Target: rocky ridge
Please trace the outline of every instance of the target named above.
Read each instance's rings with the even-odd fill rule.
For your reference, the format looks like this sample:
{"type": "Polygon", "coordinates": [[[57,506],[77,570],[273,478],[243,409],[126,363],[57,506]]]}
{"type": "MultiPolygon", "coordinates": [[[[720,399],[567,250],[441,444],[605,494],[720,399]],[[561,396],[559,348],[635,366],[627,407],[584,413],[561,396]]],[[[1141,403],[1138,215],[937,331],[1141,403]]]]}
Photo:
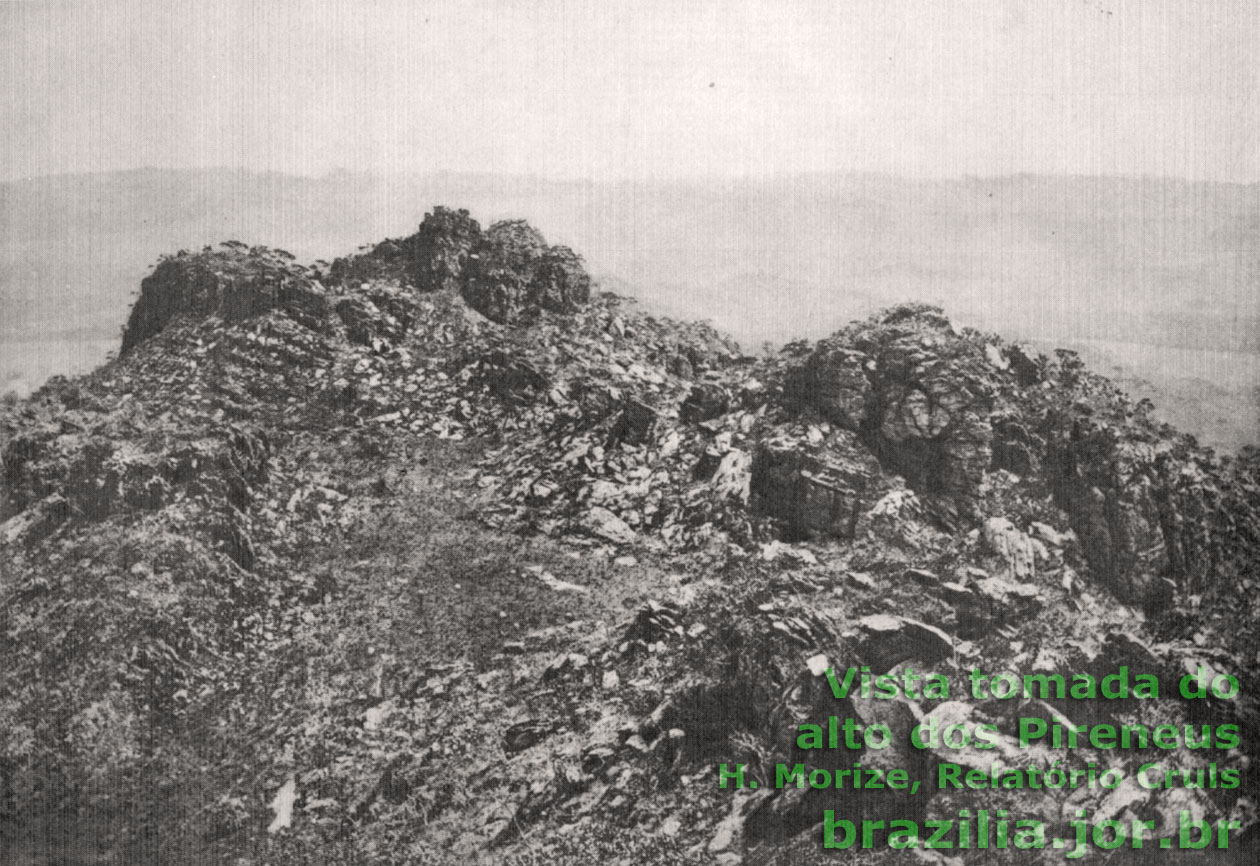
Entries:
{"type": "MultiPolygon", "coordinates": [[[[793,726],[837,713],[902,727],[932,715],[995,720],[1008,737],[1016,706],[965,700],[846,704],[842,714],[819,675],[820,662],[950,673],[976,666],[1065,673],[1127,665],[1171,679],[1199,664],[1239,673],[1254,694],[1257,659],[1239,652],[1255,629],[1249,569],[1260,541],[1256,458],[1220,458],[1166,427],[1065,351],[1051,359],[953,324],[940,309],[911,303],[771,357],[752,358],[710,327],[652,317],[627,299],[595,292],[578,256],[519,220],[482,227],[465,212],[436,207],[415,233],[321,267],[302,266],[284,252],[232,243],[168,257],[142,285],[117,360],[76,381],[56,381],[4,415],[0,598],[5,658],[14,659],[0,688],[1,841],[20,853],[39,822],[86,814],[108,826],[90,863],[142,859],[149,828],[161,827],[172,850],[210,845],[252,863],[337,849],[351,862],[373,862],[401,844],[420,862],[534,856],[542,827],[546,854],[563,862],[764,862],[787,844],[809,863],[811,830],[825,808],[892,817],[984,805],[974,793],[888,801],[839,791],[718,792],[714,764],[743,760],[759,774],[791,755],[793,726]],[[407,638],[430,614],[402,615],[460,567],[456,552],[472,539],[547,552],[548,564],[506,563],[524,606],[544,597],[560,622],[527,629],[521,610],[480,625],[477,651],[453,637],[407,638]],[[269,833],[267,801],[290,778],[300,795],[298,817],[269,833]],[[413,537],[454,509],[467,516],[452,538],[413,537]],[[363,624],[361,608],[387,589],[406,602],[363,624]],[[174,819],[147,790],[170,791],[183,808],[174,819]],[[397,565],[419,546],[429,559],[418,575],[397,565]]],[[[1243,790],[1155,795],[1130,787],[1019,805],[1066,821],[1072,807],[1169,819],[1173,809],[1248,817],[1259,779],[1248,770],[1243,790]]],[[[1142,718],[1143,707],[1073,702],[1028,711],[1115,721],[1142,718]]],[[[940,754],[896,752],[859,756],[929,772],[940,754]]],[[[1254,706],[1244,700],[1208,708],[1254,732],[1254,706]]],[[[1181,750],[1180,766],[1199,767],[1203,757],[1181,750]]]]}

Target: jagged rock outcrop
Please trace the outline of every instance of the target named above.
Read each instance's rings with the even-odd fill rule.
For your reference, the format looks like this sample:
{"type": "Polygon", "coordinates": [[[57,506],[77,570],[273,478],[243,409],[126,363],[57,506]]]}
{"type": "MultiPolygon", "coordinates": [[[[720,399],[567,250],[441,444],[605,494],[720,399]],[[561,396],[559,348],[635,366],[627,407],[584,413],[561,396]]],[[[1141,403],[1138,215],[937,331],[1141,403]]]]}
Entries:
{"type": "Polygon", "coordinates": [[[571,312],[589,302],[592,282],[580,256],[566,246],[553,246],[546,251],[535,275],[532,290],[531,301],[543,309],[561,313],[571,312]]]}
{"type": "Polygon", "coordinates": [[[431,213],[426,214],[416,234],[407,240],[411,256],[409,275],[414,284],[423,290],[457,292],[463,284],[465,277],[464,272],[473,248],[484,239],[480,226],[464,209],[455,210],[437,205],[431,213]]]}
{"type": "Polygon", "coordinates": [[[780,521],[784,538],[789,540],[852,539],[856,532],[860,515],[883,495],[879,465],[848,430],[839,430],[815,445],[783,436],[761,442],[752,465],[751,490],[753,508],[780,521]]]}
{"type": "Polygon", "coordinates": [[[548,246],[542,235],[522,220],[500,222],[491,226],[474,249],[467,277],[461,292],[469,305],[493,321],[503,324],[523,312],[532,302],[534,280],[548,246]]]}
{"type": "Polygon", "coordinates": [[[197,253],[182,251],[161,261],[152,274],[142,281],[140,295],[132,309],[124,331],[121,350],[124,355],[168,325],[175,318],[217,316],[229,323],[253,317],[274,309],[284,310],[297,321],[311,328],[321,327],[329,313],[330,305],[327,292],[284,252],[232,243],[197,253]]]}
{"type": "Polygon", "coordinates": [[[925,333],[923,327],[908,327],[909,322],[888,325],[882,333],[876,332],[870,350],[874,357],[871,404],[863,425],[863,436],[882,463],[903,475],[910,486],[921,493],[943,496],[970,513],[975,511],[979,488],[991,461],[992,433],[988,416],[993,407],[992,389],[981,351],[932,319],[932,329],[925,333]]]}
{"type": "Polygon", "coordinates": [[[818,344],[803,362],[788,372],[784,387],[786,406],[813,410],[830,422],[859,433],[863,442],[889,470],[902,474],[912,488],[922,494],[938,496],[948,509],[974,513],[979,487],[992,460],[992,429],[988,417],[993,407],[990,373],[982,350],[958,336],[946,318],[933,310],[904,307],[889,312],[877,323],[858,332],[848,330],[818,344]]]}
{"type": "Polygon", "coordinates": [[[507,324],[543,310],[561,314],[571,313],[590,301],[592,282],[579,255],[566,246],[549,246],[540,232],[523,220],[503,220],[483,230],[467,211],[437,206],[423,220],[416,233],[404,239],[383,241],[366,253],[336,260],[330,270],[330,280],[345,288],[358,288],[361,284],[380,281],[410,286],[425,292],[443,292],[460,295],[473,308],[494,322],[507,324]]]}
{"type": "Polygon", "coordinates": [[[176,496],[197,496],[216,504],[242,511],[247,508],[252,491],[266,481],[270,446],[265,435],[235,427],[212,428],[176,441],[165,435],[125,436],[126,421],[102,424],[94,431],[65,432],[51,427],[9,440],[0,456],[3,462],[7,512],[16,513],[52,497],[82,518],[96,521],[120,510],[155,510],[173,501],[176,496]]]}
{"type": "Polygon", "coordinates": [[[1023,581],[1035,576],[1038,560],[1049,558],[1044,545],[1018,529],[1006,517],[989,517],[983,524],[982,535],[986,548],[994,555],[999,576],[1016,581],[1023,581]]]}
{"type": "Polygon", "coordinates": [[[1044,451],[1045,443],[1037,439],[1027,428],[1019,414],[1014,412],[1003,413],[997,412],[989,419],[993,433],[991,446],[992,454],[992,468],[1008,471],[1016,475],[1025,476],[1036,474],[1040,468],[1040,454],[1044,451]]]}
{"type": "Polygon", "coordinates": [[[494,322],[506,323],[528,312],[543,309],[559,312],[571,312],[589,300],[591,283],[580,258],[567,247],[549,247],[541,234],[522,219],[493,224],[473,248],[462,293],[468,304],[494,322]]]}
{"type": "Polygon", "coordinates": [[[409,331],[418,313],[417,304],[412,294],[402,289],[376,285],[363,292],[344,297],[335,304],[335,312],[345,327],[348,338],[353,342],[372,347],[376,341],[398,341],[409,331]]]}
{"type": "MultiPolygon", "coordinates": [[[[1201,586],[1220,560],[1220,535],[1209,529],[1222,482],[1171,431],[1163,430],[1111,387],[1085,374],[1073,353],[1062,352],[1058,368],[1030,358],[1022,349],[957,333],[947,319],[933,308],[907,305],[839,333],[803,353],[797,347],[783,379],[783,406],[857,432],[862,445],[878,459],[882,471],[897,473],[926,501],[938,522],[958,528],[980,513],[981,490],[989,471],[1003,470],[1049,488],[1078,536],[1092,572],[1122,598],[1141,603],[1151,592],[1167,593],[1160,581],[1168,577],[1182,585],[1201,586]],[[1040,387],[1053,375],[1054,391],[1040,387]]],[[[764,453],[760,467],[796,465],[802,458],[764,453]]],[[[757,497],[757,490],[783,489],[781,484],[765,488],[754,478],[754,502],[787,502],[788,496],[757,497]]]]}
{"type": "MultiPolygon", "coordinates": [[[[787,356],[779,378],[782,410],[828,427],[819,439],[785,431],[766,411],[775,398],[753,375],[719,373],[732,356],[700,340],[646,342],[650,334],[613,315],[603,329],[615,342],[644,343],[648,358],[681,381],[708,371],[709,379],[690,385],[678,407],[678,420],[686,425],[739,425],[740,441],[708,441],[691,465],[691,478],[708,484],[732,447],[748,456],[718,487],[767,517],[790,539],[853,539],[862,516],[898,487],[884,476],[900,475],[940,525],[959,529],[979,516],[986,472],[1000,469],[1047,486],[1075,530],[1091,571],[1123,598],[1140,601],[1167,577],[1184,586],[1203,586],[1221,559],[1221,532],[1213,529],[1222,498],[1216,480],[1185,450],[1154,443],[1154,427],[1086,410],[1090,383],[1070,353],[1062,355],[1060,372],[1015,347],[958,333],[938,309],[907,304],[787,356]],[[1052,396],[1087,388],[1087,399],[1052,396]],[[1050,376],[1057,376],[1055,392],[1037,388],[1050,376]]],[[[541,234],[522,220],[499,222],[483,232],[468,212],[436,207],[411,238],[383,242],[341,268],[340,288],[330,292],[285,253],[233,244],[165,259],[144,283],[123,338],[125,355],[173,322],[213,316],[227,324],[273,312],[313,332],[317,343],[333,330],[377,353],[401,344],[425,316],[413,288],[460,298],[495,322],[526,324],[539,310],[572,314],[589,302],[591,284],[578,256],[565,247],[549,247],[541,234]],[[345,277],[371,258],[377,277],[355,287],[345,277]]],[[[546,395],[563,413],[602,428],[606,448],[675,441],[657,420],[667,407],[649,393],[627,392],[583,375],[555,383],[546,370],[517,351],[500,346],[469,352],[453,368],[507,405],[524,406],[546,395]]],[[[229,417],[244,417],[256,396],[219,382],[229,417]]],[[[324,380],[340,388],[331,405],[356,406],[365,394],[351,376],[324,380]]],[[[467,423],[477,412],[467,399],[454,399],[454,420],[467,423]]],[[[657,389],[639,366],[621,368],[628,379],[657,389]]],[[[389,417],[394,404],[378,392],[371,397],[377,413],[389,417]]],[[[124,486],[130,502],[148,488],[132,479],[124,486]]],[[[30,503],[56,492],[33,485],[30,503]]],[[[273,351],[294,355],[291,336],[273,351]]],[[[1114,396],[1098,391],[1104,406],[1118,405],[1114,396]]]]}

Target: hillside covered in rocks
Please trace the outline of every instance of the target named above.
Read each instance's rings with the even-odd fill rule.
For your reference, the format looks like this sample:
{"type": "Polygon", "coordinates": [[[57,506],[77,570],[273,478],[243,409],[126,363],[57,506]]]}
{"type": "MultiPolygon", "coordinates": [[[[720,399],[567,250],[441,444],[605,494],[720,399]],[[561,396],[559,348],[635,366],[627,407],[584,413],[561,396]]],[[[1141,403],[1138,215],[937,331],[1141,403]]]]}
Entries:
{"type": "MultiPolygon", "coordinates": [[[[905,303],[813,343],[754,358],[708,325],[667,320],[593,286],[580,257],[521,220],[481,227],[467,212],[435,207],[413,235],[312,267],[282,251],[231,243],[167,256],[142,284],[116,360],[0,410],[3,473],[0,544],[0,862],[20,864],[227,863],[825,863],[837,855],[820,847],[822,813],[915,820],[991,807],[1040,816],[1059,833],[1082,807],[1098,817],[1151,820],[1163,836],[1175,832],[1178,813],[1241,822],[1229,855],[1251,863],[1258,843],[1260,664],[1254,563],[1260,550],[1260,457],[1217,455],[1161,423],[1066,351],[1049,357],[953,324],[941,309],[905,303]],[[1186,671],[1230,672],[1241,680],[1239,698],[1198,702],[1016,698],[834,698],[823,671],[865,666],[873,673],[941,673],[960,683],[969,670],[1108,675],[1122,667],[1156,676],[1168,696],[1186,671]],[[1050,750],[1016,745],[1016,719],[1033,716],[1058,724],[1237,725],[1243,733],[1235,749],[1050,750]],[[893,748],[801,754],[793,732],[836,715],[905,731],[923,721],[993,725],[997,751],[893,748]],[[1007,766],[1120,767],[1126,783],[1111,790],[936,791],[928,782],[942,760],[988,770],[996,753],[1007,766]],[[774,787],[775,766],[809,759],[813,767],[903,767],[926,785],[919,793],[774,787]],[[1237,787],[1142,788],[1135,771],[1149,761],[1192,775],[1212,764],[1239,771],[1237,787]],[[720,764],[744,764],[757,789],[720,789],[720,764]]],[[[874,851],[851,862],[992,863],[993,852],[874,851]]],[[[1141,850],[1090,853],[1096,861],[1144,863],[1141,850]]]]}

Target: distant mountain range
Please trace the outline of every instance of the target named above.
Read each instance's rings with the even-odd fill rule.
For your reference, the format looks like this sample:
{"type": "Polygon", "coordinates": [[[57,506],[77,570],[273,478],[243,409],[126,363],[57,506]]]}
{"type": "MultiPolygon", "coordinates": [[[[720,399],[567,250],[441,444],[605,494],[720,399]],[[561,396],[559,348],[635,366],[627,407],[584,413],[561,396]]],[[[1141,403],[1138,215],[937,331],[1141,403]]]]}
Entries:
{"type": "Polygon", "coordinates": [[[1142,396],[1151,396],[1174,423],[1228,449],[1257,439],[1255,396],[1260,374],[1260,185],[1196,183],[1166,179],[1039,176],[914,180],[871,174],[832,174],[755,179],[594,183],[483,175],[370,176],[342,173],[313,179],[233,170],[145,170],[39,178],[0,184],[0,389],[27,390],[50,374],[91,368],[113,346],[139,282],[163,253],[229,239],[280,246],[304,260],[410,232],[434,203],[460,202],[489,220],[522,216],[549,229],[548,240],[582,250],[603,284],[677,316],[710,319],[750,349],[796,337],[818,337],[879,307],[911,298],[942,304],[958,321],[1047,345],[1071,343],[1142,396]]]}

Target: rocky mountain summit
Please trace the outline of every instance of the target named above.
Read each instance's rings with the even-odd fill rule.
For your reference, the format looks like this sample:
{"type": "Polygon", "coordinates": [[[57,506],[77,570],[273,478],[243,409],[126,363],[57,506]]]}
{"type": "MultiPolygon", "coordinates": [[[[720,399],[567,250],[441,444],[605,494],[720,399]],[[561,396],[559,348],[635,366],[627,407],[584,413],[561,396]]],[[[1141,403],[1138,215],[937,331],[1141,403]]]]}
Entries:
{"type": "MultiPolygon", "coordinates": [[[[520,220],[481,227],[467,212],[436,207],[413,234],[323,265],[235,242],[166,257],[143,282],[116,360],[77,380],[56,380],[0,415],[4,482],[0,534],[0,863],[592,863],[819,863],[822,811],[899,819],[999,806],[1064,827],[1078,809],[1175,828],[1178,813],[1243,821],[1240,852],[1257,838],[1255,559],[1260,551],[1260,459],[1218,456],[1168,427],[1064,351],[1051,358],[952,323],[941,309],[906,303],[812,343],[755,358],[709,326],[654,317],[630,300],[595,290],[579,256],[520,220]],[[987,752],[908,747],[825,754],[818,767],[901,767],[926,780],[922,793],[774,788],[775,764],[802,761],[793,731],[836,714],[902,730],[927,719],[994,724],[1006,765],[1120,766],[1127,780],[1115,790],[926,791],[941,760],[989,769],[987,752]],[[834,699],[823,671],[865,665],[872,673],[942,673],[961,683],[969,670],[1105,675],[1123,667],[1157,676],[1170,696],[1183,673],[1203,668],[1240,677],[1241,697],[1196,703],[973,698],[834,699]],[[1071,725],[1203,721],[1240,725],[1242,745],[1227,753],[1018,749],[1015,720],[1032,715],[1071,725]],[[1193,772],[1214,763],[1241,768],[1239,788],[1147,790],[1133,780],[1148,761],[1193,772]],[[745,764],[758,789],[720,790],[717,764],[745,764]]],[[[921,862],[989,862],[920,850],[921,862]]]]}

